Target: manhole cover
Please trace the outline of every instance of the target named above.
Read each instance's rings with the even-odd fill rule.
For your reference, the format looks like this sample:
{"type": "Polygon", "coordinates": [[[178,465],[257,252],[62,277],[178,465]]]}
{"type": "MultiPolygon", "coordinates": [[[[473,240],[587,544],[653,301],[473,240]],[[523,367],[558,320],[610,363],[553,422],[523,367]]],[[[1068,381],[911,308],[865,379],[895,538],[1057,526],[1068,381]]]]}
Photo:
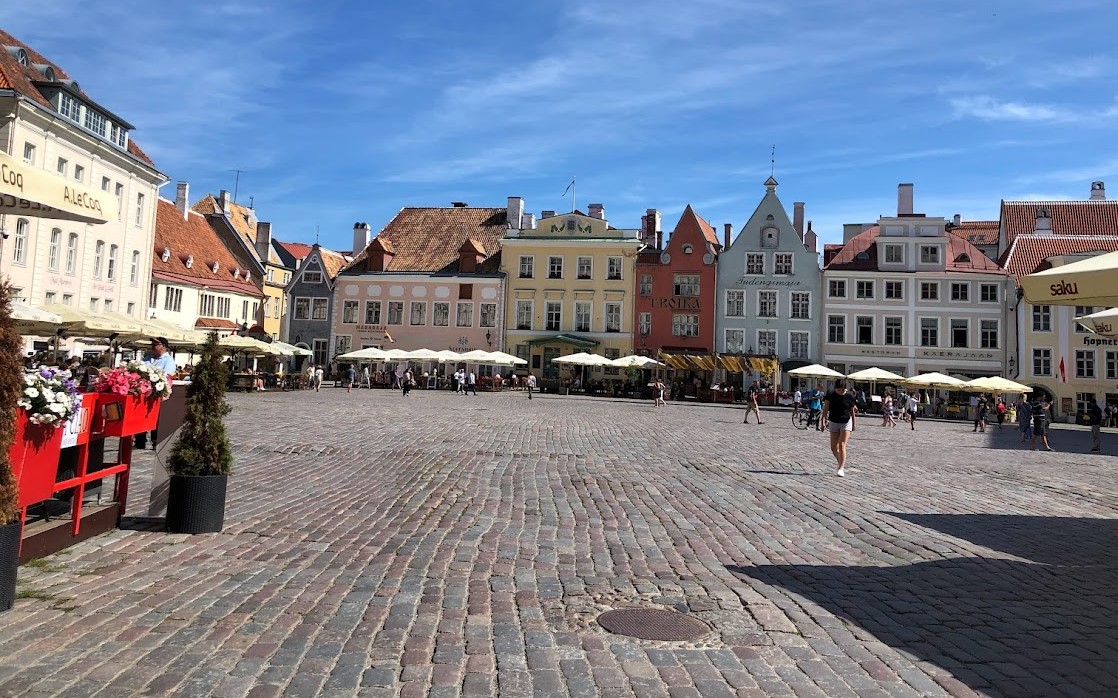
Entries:
{"type": "Polygon", "coordinates": [[[677,612],[657,609],[621,609],[605,612],[598,617],[598,623],[606,630],[612,633],[648,640],[671,641],[697,640],[710,632],[709,626],[702,621],[677,612]]]}

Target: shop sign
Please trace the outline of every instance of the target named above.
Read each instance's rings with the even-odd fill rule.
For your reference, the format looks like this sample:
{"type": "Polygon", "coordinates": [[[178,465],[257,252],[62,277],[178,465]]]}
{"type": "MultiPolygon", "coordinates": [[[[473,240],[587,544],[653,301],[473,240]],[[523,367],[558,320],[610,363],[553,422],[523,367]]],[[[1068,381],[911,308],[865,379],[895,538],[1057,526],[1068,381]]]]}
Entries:
{"type": "Polygon", "coordinates": [[[12,214],[91,223],[104,223],[115,218],[117,214],[117,201],[115,196],[85,186],[68,179],[17,160],[0,151],[0,214],[12,214]]]}
{"type": "Polygon", "coordinates": [[[1083,342],[1084,346],[1118,346],[1118,339],[1086,336],[1087,337],[1083,337],[1083,342]]]}
{"type": "Polygon", "coordinates": [[[962,359],[997,359],[999,355],[995,352],[940,349],[920,349],[918,353],[918,358],[939,358],[962,359]]]}
{"type": "Polygon", "coordinates": [[[697,311],[701,310],[699,299],[691,297],[674,297],[672,298],[659,298],[658,307],[676,310],[693,310],[697,311]]]}
{"type": "Polygon", "coordinates": [[[83,443],[88,441],[96,396],[92,394],[82,394],[80,402],[73,416],[62,425],[63,433],[61,447],[66,448],[76,446],[79,442],[83,443]]]}
{"type": "Polygon", "coordinates": [[[763,277],[758,277],[751,275],[742,275],[736,282],[736,286],[755,286],[778,287],[792,287],[804,285],[802,281],[794,279],[774,279],[763,277]]]}

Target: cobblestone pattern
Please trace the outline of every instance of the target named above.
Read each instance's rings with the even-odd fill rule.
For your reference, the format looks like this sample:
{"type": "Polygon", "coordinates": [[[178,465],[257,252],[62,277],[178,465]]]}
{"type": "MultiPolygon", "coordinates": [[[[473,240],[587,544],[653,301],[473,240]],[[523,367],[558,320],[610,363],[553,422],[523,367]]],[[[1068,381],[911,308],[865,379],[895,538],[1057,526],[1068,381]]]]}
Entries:
{"type": "MultiPolygon", "coordinates": [[[[650,405],[512,393],[463,397],[445,394],[326,390],[320,393],[234,395],[229,427],[238,454],[223,534],[191,537],[141,531],[113,531],[20,571],[25,598],[0,618],[0,695],[367,696],[657,696],[1112,695],[1118,691],[1118,483],[1115,458],[1088,454],[1086,433],[1059,432],[1053,438],[1055,453],[1021,452],[1013,429],[974,434],[965,424],[931,423],[886,430],[867,417],[854,435],[846,479],[836,479],[824,435],[793,430],[786,413],[771,411],[764,425],[741,425],[741,410],[710,406],[650,405]],[[606,634],[594,621],[599,612],[624,607],[671,608],[705,620],[712,634],[692,643],[648,642],[606,634]]],[[[140,477],[133,503],[147,498],[140,477]]]]}

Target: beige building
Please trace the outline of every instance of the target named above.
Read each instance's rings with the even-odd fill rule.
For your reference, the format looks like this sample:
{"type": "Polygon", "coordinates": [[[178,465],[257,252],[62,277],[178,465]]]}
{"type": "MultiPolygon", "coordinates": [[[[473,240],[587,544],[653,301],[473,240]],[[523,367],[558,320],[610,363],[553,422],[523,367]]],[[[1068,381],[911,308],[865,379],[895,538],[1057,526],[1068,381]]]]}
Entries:
{"type": "Polygon", "coordinates": [[[7,33],[0,31],[0,149],[22,165],[74,183],[78,188],[115,203],[116,210],[104,224],[31,216],[16,211],[0,214],[4,240],[0,244],[0,273],[9,278],[20,300],[35,306],[58,303],[95,311],[116,311],[140,319],[146,311],[158,188],[167,180],[131,138],[132,126],[92,98],[60,68],[7,33]]]}

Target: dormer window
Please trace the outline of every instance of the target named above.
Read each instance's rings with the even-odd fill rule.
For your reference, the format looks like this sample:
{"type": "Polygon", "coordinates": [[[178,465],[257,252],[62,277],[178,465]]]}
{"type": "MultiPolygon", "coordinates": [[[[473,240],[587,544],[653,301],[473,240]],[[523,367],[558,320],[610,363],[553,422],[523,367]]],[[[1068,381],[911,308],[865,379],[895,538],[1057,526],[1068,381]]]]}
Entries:
{"type": "Polygon", "coordinates": [[[240,271],[239,266],[233,270],[233,274],[234,278],[238,278],[240,275],[240,271]]]}
{"type": "Polygon", "coordinates": [[[682,250],[684,254],[692,254],[693,252],[693,246],[690,244],[686,244],[682,246],[682,250]]]}
{"type": "Polygon", "coordinates": [[[250,282],[251,280],[251,276],[250,272],[246,269],[244,276],[244,278],[246,282],[250,282]]]}
{"type": "Polygon", "coordinates": [[[219,268],[219,262],[215,261],[213,261],[211,269],[212,273],[216,274],[218,272],[219,268]]]}
{"type": "Polygon", "coordinates": [[[185,266],[188,268],[192,268],[193,263],[194,259],[192,255],[188,255],[185,261],[185,266]]]}
{"type": "Polygon", "coordinates": [[[165,262],[169,261],[171,255],[171,251],[169,247],[164,247],[162,251],[160,256],[162,261],[165,262]]]}
{"type": "Polygon", "coordinates": [[[4,48],[15,58],[20,65],[25,66],[29,65],[28,55],[22,47],[6,46],[4,48]]]}

